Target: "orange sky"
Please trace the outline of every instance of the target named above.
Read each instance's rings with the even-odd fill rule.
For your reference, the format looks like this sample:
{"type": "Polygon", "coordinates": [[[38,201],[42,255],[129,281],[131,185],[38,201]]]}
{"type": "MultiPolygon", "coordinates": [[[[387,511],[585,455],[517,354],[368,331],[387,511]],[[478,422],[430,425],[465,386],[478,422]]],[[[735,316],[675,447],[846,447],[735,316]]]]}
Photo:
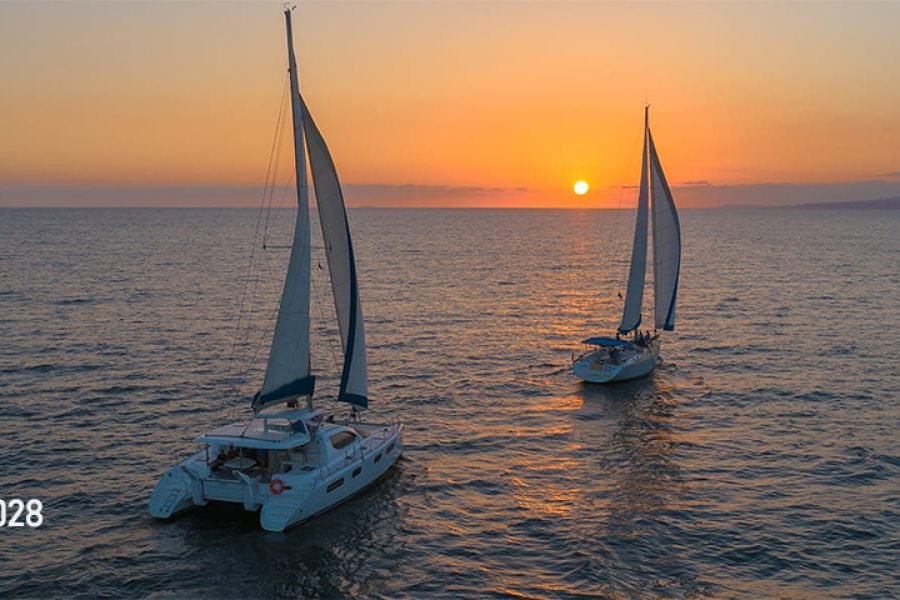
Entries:
{"type": "MultiPolygon", "coordinates": [[[[900,189],[900,40],[894,30],[900,19],[900,3],[647,3],[547,2],[301,2],[295,14],[301,85],[355,203],[527,206],[617,206],[634,195],[621,189],[638,181],[643,101],[652,102],[651,124],[668,178],[675,187],[702,180],[714,188],[702,198],[687,187],[681,193],[691,205],[714,204],[721,186],[741,185],[744,191],[760,184],[848,185],[860,194],[900,189]],[[570,192],[575,179],[589,180],[593,190],[581,200],[570,192]]],[[[0,3],[0,193],[0,204],[28,205],[28,188],[65,190],[111,186],[169,190],[173,187],[254,189],[261,187],[283,87],[286,64],[282,15],[278,3],[71,3],[0,3]]],[[[253,205],[259,194],[247,194],[246,205],[253,205]]],[[[245,203],[240,193],[227,202],[245,203]]]]}

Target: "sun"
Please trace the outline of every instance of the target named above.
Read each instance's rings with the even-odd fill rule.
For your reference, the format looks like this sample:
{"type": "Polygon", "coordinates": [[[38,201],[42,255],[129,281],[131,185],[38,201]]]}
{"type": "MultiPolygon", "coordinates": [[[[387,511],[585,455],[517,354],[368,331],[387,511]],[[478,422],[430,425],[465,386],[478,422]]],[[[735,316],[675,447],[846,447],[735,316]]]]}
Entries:
{"type": "Polygon", "coordinates": [[[589,190],[589,185],[585,180],[580,180],[575,182],[573,188],[575,194],[581,196],[585,195],[589,190]]]}

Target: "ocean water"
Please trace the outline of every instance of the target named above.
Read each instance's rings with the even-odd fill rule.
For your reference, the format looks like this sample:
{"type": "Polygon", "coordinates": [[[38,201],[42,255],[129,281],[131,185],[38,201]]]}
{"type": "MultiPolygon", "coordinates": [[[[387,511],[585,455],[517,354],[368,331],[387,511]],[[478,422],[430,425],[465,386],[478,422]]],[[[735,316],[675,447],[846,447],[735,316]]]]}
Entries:
{"type": "MultiPolygon", "coordinates": [[[[164,523],[148,516],[146,502],[161,473],[196,447],[192,440],[206,429],[248,415],[248,398],[259,384],[289,241],[290,214],[271,216],[266,250],[252,244],[258,215],[254,210],[6,210],[0,220],[0,498],[39,498],[45,504],[40,528],[0,529],[0,597],[94,598],[409,597],[895,597],[900,595],[900,392],[900,211],[682,211],[684,250],[677,330],[662,341],[663,363],[649,379],[605,387],[581,384],[567,369],[584,336],[611,332],[619,316],[631,234],[631,213],[611,211],[350,210],[367,326],[372,420],[402,419],[406,426],[406,458],[370,491],[303,526],[278,535],[261,531],[256,517],[236,506],[208,507],[164,523]]],[[[325,407],[336,386],[335,327],[328,286],[317,255],[314,359],[325,407]]]]}

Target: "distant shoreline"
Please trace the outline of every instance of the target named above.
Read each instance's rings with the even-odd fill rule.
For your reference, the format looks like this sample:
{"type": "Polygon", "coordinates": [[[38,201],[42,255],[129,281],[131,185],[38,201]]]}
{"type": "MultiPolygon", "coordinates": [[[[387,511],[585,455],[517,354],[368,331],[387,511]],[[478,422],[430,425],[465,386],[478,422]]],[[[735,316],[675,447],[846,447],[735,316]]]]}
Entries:
{"type": "Polygon", "coordinates": [[[785,208],[808,209],[900,209],[900,196],[896,197],[859,201],[827,202],[804,203],[785,207],[785,208]]]}
{"type": "Polygon", "coordinates": [[[875,209],[886,210],[896,210],[900,209],[900,196],[895,197],[855,201],[815,202],[809,203],[778,205],[754,205],[748,204],[728,206],[724,205],[717,207],[724,209],[824,209],[830,210],[837,209],[855,209],[870,210],[875,209]]]}

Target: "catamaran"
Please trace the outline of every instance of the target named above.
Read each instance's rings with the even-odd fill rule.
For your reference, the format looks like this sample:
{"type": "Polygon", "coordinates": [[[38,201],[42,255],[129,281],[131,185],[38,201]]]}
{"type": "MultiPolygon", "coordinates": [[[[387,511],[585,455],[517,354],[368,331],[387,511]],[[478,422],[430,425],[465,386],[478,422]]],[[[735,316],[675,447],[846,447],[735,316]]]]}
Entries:
{"type": "Polygon", "coordinates": [[[591,348],[573,360],[573,371],[582,380],[594,383],[604,383],[634,379],[650,373],[656,366],[660,350],[660,332],[674,330],[676,301],[680,267],[681,244],[679,219],[672,195],[661,166],[649,126],[649,107],[645,107],[645,123],[640,182],[634,238],[622,320],[614,337],[602,336],[591,337],[581,342],[591,348]],[[654,330],[645,332],[640,330],[647,258],[648,212],[652,213],[655,319],[654,330]]]}
{"type": "Polygon", "coordinates": [[[197,439],[206,446],[165,473],[150,497],[149,510],[152,516],[164,519],[211,501],[240,503],[246,511],[259,511],[262,529],[278,532],[303,522],[357,494],[385,474],[403,453],[402,425],[366,423],[359,420],[359,409],[368,406],[366,354],[363,314],[359,296],[353,247],[341,187],[330,152],[300,92],[292,38],[291,9],[286,9],[286,22],[296,187],[298,207],[291,251],[264,380],[260,390],[251,401],[252,419],[218,428],[197,439]],[[306,151],[308,155],[329,269],[343,351],[343,362],[337,399],[351,404],[351,415],[343,420],[313,407],[315,380],[310,363],[310,313],[311,257],[306,151]]]}

